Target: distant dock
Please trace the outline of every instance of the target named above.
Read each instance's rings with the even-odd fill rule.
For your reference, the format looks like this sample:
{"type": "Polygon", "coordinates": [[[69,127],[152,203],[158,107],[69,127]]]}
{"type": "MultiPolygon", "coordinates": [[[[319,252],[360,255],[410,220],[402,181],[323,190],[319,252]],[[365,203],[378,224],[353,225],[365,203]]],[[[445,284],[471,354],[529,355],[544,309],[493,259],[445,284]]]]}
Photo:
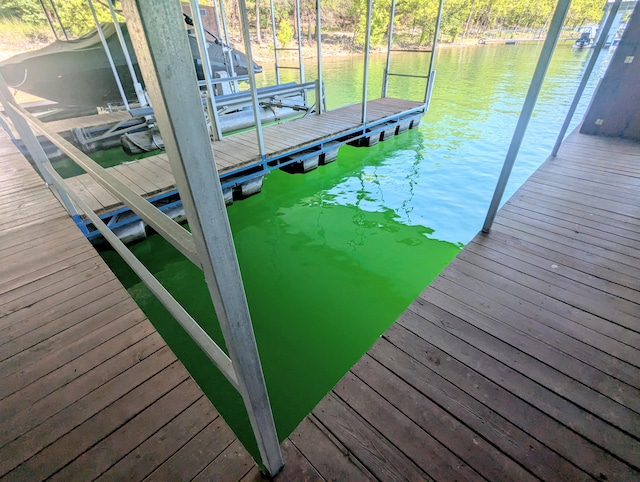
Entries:
{"type": "MultiPolygon", "coordinates": [[[[361,118],[362,104],[356,104],[329,111],[319,115],[308,115],[301,118],[263,127],[265,154],[264,158],[259,154],[254,130],[227,136],[212,144],[225,198],[228,204],[235,198],[241,198],[260,191],[264,176],[274,169],[288,169],[306,172],[318,166],[335,160],[340,146],[347,144],[370,146],[417,126],[425,112],[425,103],[389,98],[381,98],[367,102],[367,121],[364,127],[361,118]]],[[[133,190],[166,212],[174,210],[181,205],[168,158],[164,153],[109,168],[109,172],[133,190]]],[[[79,193],[85,202],[114,230],[142,222],[88,174],[67,179],[68,184],[79,193]]],[[[52,122],[48,126],[59,132],[76,127],[94,126],[106,122],[116,122],[123,119],[123,113],[113,113],[52,122]]],[[[90,240],[99,235],[83,217],[81,226],[90,240]]]]}

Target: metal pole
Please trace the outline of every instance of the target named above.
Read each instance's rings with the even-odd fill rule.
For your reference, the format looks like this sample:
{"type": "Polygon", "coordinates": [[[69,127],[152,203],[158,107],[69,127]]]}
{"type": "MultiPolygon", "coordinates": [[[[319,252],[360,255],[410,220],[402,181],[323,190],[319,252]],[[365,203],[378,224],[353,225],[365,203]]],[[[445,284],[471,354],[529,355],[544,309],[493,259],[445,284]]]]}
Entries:
{"type": "Polygon", "coordinates": [[[210,59],[208,55],[207,42],[205,36],[204,27],[202,22],[198,0],[190,0],[190,4],[192,12],[194,25],[199,52],[202,63],[207,95],[206,101],[211,127],[210,131],[215,141],[222,140],[222,133],[214,95],[214,88],[212,82],[212,69],[210,59]]]}
{"type": "Polygon", "coordinates": [[[494,193],[482,230],[485,234],[489,232],[498,209],[511,172],[538,97],[539,93],[565,18],[571,2],[570,0],[559,0],[550,25],[549,30],[540,55],[517,125],[494,193]]]}
{"type": "Polygon", "coordinates": [[[388,45],[386,61],[383,77],[382,92],[381,97],[387,97],[388,84],[390,65],[390,61],[393,39],[393,35],[395,15],[396,0],[392,0],[390,16],[390,21],[388,39],[388,45]]]}
{"type": "Polygon", "coordinates": [[[107,0],[110,11],[114,24],[117,36],[119,40],[128,69],[130,73],[138,101],[141,107],[147,106],[148,104],[144,91],[136,75],[130,55],[114,8],[112,0],[107,0]]]}
{"type": "MultiPolygon", "coordinates": [[[[27,122],[17,113],[13,110],[12,105],[17,105],[3,76],[0,73],[0,102],[4,107],[6,113],[26,147],[35,163],[37,171],[43,179],[46,184],[50,186],[53,184],[53,180],[47,171],[44,166],[51,163],[50,162],[39,141],[27,122]]],[[[71,216],[77,215],[78,211],[65,191],[57,191],[64,207],[71,216]]]]}
{"type": "Polygon", "coordinates": [[[367,110],[368,77],[369,65],[370,34],[371,26],[372,4],[372,0],[367,0],[367,7],[366,30],[365,41],[364,64],[362,104],[362,117],[361,119],[363,126],[366,126],[367,110]]]}
{"type": "Polygon", "coordinates": [[[238,3],[241,15],[242,32],[245,45],[245,53],[247,60],[250,89],[252,102],[252,106],[254,113],[254,119],[259,150],[261,156],[264,161],[266,152],[265,151],[263,135],[259,109],[260,109],[257,93],[257,88],[255,82],[255,74],[253,64],[252,50],[251,43],[249,25],[245,0],[238,0],[238,3]]]}
{"type": "Polygon", "coordinates": [[[431,54],[429,65],[429,78],[427,82],[427,88],[426,86],[424,101],[425,105],[425,109],[428,110],[430,101],[433,83],[435,76],[435,72],[433,68],[435,63],[436,50],[440,28],[444,0],[440,0],[437,17],[436,24],[432,45],[432,49],[431,54]]]}
{"type": "Polygon", "coordinates": [[[316,114],[321,115],[323,111],[324,90],[322,70],[322,46],[321,23],[321,7],[320,0],[316,0],[316,11],[317,15],[316,20],[316,30],[317,52],[317,68],[318,72],[317,74],[316,97],[316,114]]]}
{"type": "Polygon", "coordinates": [[[145,83],[154,105],[154,110],[180,194],[201,260],[204,273],[233,366],[236,371],[240,389],[266,470],[273,476],[282,468],[283,462],[253,330],[221,187],[215,166],[215,161],[201,105],[190,49],[182,27],[179,3],[150,0],[124,0],[123,4],[138,60],[145,75],[145,83]]]}
{"type": "MultiPolygon", "coordinates": [[[[223,27],[224,37],[223,53],[228,60],[231,77],[236,77],[235,69],[233,61],[233,57],[230,50],[229,51],[230,41],[228,31],[228,27],[226,17],[223,0],[220,0],[220,14],[222,22],[223,27]]],[[[234,92],[239,92],[238,84],[237,80],[233,80],[232,84],[234,92]]],[[[215,4],[216,0],[213,0],[215,4]]]]}
{"type": "Polygon", "coordinates": [[[616,0],[611,9],[609,16],[608,16],[594,48],[589,61],[576,92],[566,117],[560,131],[552,151],[551,156],[556,157],[565,135],[577,108],[595,65],[599,55],[605,43],[618,10],[621,4],[622,0],[616,0]]]}
{"type": "Polygon", "coordinates": [[[100,38],[117,85],[121,98],[126,109],[129,110],[129,105],[120,79],[112,57],[105,37],[93,5],[92,0],[88,0],[88,4],[89,6],[100,38]]]}
{"type": "Polygon", "coordinates": [[[274,7],[274,1],[270,0],[271,15],[272,27],[272,31],[274,51],[275,67],[276,81],[277,85],[280,85],[280,78],[278,53],[277,40],[276,29],[276,25],[274,7]]]}
{"type": "MultiPolygon", "coordinates": [[[[298,44],[298,55],[299,63],[300,83],[305,83],[305,77],[303,60],[302,47],[301,30],[300,7],[300,0],[295,0],[296,29],[297,40],[298,44]]],[[[305,101],[306,103],[306,90],[304,93],[305,101]]]]}
{"type": "Polygon", "coordinates": [[[56,39],[56,40],[60,40],[57,33],[46,9],[43,0],[39,0],[42,9],[56,39]]]}
{"type": "Polygon", "coordinates": [[[69,40],[69,38],[66,30],[61,20],[56,7],[53,0],[49,0],[52,7],[55,16],[62,30],[66,40],[69,40]]]}

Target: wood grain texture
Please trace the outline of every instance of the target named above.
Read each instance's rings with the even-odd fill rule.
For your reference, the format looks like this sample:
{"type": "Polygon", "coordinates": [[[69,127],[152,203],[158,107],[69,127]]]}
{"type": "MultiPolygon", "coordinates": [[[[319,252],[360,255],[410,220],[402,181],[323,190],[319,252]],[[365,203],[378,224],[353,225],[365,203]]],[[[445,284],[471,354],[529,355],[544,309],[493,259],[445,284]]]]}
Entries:
{"type": "Polygon", "coordinates": [[[352,458],[381,480],[484,480],[638,480],[640,476],[640,242],[640,144],[612,139],[596,139],[574,133],[567,139],[557,158],[547,160],[499,211],[491,234],[476,236],[342,380],[290,437],[316,467],[321,467],[313,440],[330,441],[335,452],[352,458]],[[308,431],[315,419],[324,432],[308,431]]]}
{"type": "MultiPolygon", "coordinates": [[[[181,468],[194,466],[193,478],[233,444],[235,458],[225,457],[223,467],[243,475],[256,465],[135,303],[26,160],[0,130],[0,198],[6,201],[0,212],[0,438],[0,480],[90,480],[97,477],[141,480],[153,472],[175,475],[168,480],[185,480],[181,468]],[[181,450],[203,442],[199,437],[208,427],[206,450],[181,450]],[[209,449],[210,442],[221,447],[217,453],[209,449]],[[178,471],[161,472],[171,467],[178,471]]],[[[160,160],[149,168],[136,165],[122,167],[122,178],[148,190],[172,177],[166,161],[160,160]]],[[[84,192],[90,193],[94,208],[113,205],[115,198],[88,178],[71,180],[84,192]]]]}

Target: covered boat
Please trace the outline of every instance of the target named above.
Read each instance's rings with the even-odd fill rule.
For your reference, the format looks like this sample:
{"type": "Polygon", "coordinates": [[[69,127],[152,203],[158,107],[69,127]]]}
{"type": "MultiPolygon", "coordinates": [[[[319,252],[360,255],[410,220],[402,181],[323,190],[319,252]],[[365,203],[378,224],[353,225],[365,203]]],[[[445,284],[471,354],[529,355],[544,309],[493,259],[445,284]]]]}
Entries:
{"type": "MultiPolygon", "coordinates": [[[[102,106],[114,103],[123,103],[97,29],[75,40],[58,40],[41,49],[20,54],[0,62],[0,72],[11,87],[68,106],[102,106]]],[[[213,71],[234,72],[238,75],[247,75],[247,57],[241,52],[225,46],[219,41],[207,41],[207,48],[213,71]],[[233,71],[228,64],[228,56],[233,59],[233,71]],[[230,49],[231,56],[225,55],[224,49],[230,49]]],[[[136,100],[133,84],[113,22],[101,26],[128,99],[136,100]]],[[[205,79],[195,36],[187,32],[195,67],[199,80],[205,79]]],[[[126,25],[120,24],[138,79],[142,79],[126,25]]],[[[261,72],[262,68],[254,63],[254,72],[261,72]]]]}

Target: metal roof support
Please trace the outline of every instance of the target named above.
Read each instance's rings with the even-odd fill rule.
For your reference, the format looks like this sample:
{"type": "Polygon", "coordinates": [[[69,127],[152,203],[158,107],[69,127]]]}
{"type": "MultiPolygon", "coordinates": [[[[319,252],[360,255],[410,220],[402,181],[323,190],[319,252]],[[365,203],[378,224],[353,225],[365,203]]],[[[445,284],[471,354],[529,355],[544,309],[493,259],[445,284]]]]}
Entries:
{"type": "Polygon", "coordinates": [[[211,127],[210,131],[213,139],[217,141],[222,139],[222,133],[214,93],[214,89],[212,81],[212,72],[211,61],[208,54],[208,48],[201,16],[198,0],[190,0],[190,3],[196,37],[204,74],[207,96],[206,102],[209,115],[209,119],[211,127]]]}
{"type": "Polygon", "coordinates": [[[498,209],[529,122],[530,120],[559,36],[562,28],[563,23],[570,6],[571,0],[559,0],[550,25],[525,101],[513,135],[493,197],[482,229],[482,233],[489,233],[498,209]]]}
{"type": "MultiPolygon", "coordinates": [[[[236,77],[235,69],[233,59],[233,55],[231,49],[229,48],[230,42],[228,31],[228,27],[227,23],[223,0],[220,0],[219,7],[220,5],[220,16],[222,23],[224,38],[223,53],[225,57],[228,62],[228,67],[230,71],[231,77],[236,77]]],[[[238,83],[237,79],[232,81],[233,91],[235,92],[239,92],[238,83]]],[[[214,6],[215,6],[217,0],[213,0],[214,6]]]]}
{"type": "MultiPolygon", "coordinates": [[[[298,55],[299,65],[300,83],[305,83],[305,77],[303,60],[302,47],[301,27],[300,10],[300,0],[295,0],[296,31],[296,33],[298,44],[298,55]]],[[[306,91],[305,93],[305,100],[306,98],[306,91]]]]}
{"type": "Polygon", "coordinates": [[[274,52],[275,68],[276,82],[277,85],[280,85],[281,81],[280,80],[279,63],[277,41],[276,27],[275,14],[275,10],[274,1],[270,0],[271,17],[273,42],[274,52]]]}
{"type": "Polygon", "coordinates": [[[362,114],[361,121],[364,127],[366,126],[367,110],[368,76],[369,69],[370,47],[371,19],[372,13],[372,0],[367,0],[367,11],[366,24],[365,41],[364,64],[363,82],[362,107],[362,114]]]}
{"type": "Polygon", "coordinates": [[[427,87],[425,93],[424,101],[426,110],[428,110],[430,102],[431,96],[432,91],[435,79],[435,70],[433,69],[435,61],[436,52],[443,8],[444,0],[440,0],[439,4],[437,17],[435,30],[432,45],[430,61],[429,66],[429,77],[427,83],[427,87]]]}
{"type": "Polygon", "coordinates": [[[134,88],[140,107],[146,107],[148,104],[143,88],[136,75],[130,55],[118,20],[112,0],[107,0],[112,19],[113,19],[115,29],[120,43],[127,66],[131,76],[134,88]]]}
{"type": "Polygon", "coordinates": [[[382,94],[380,96],[385,97],[387,96],[389,75],[390,67],[390,63],[393,40],[394,24],[395,18],[396,0],[392,0],[390,15],[390,20],[388,38],[388,46],[385,67],[383,77],[382,94]]]}
{"type": "MultiPolygon", "coordinates": [[[[38,172],[46,184],[50,186],[53,184],[53,180],[43,165],[51,164],[36,136],[26,121],[11,108],[8,104],[17,105],[3,76],[0,73],[0,102],[4,107],[5,112],[22,140],[34,161],[38,172]]],[[[78,212],[68,195],[61,190],[58,194],[66,210],[72,216],[76,216],[78,212]]]]}
{"type": "Polygon", "coordinates": [[[263,464],[270,475],[274,475],[284,466],[263,374],[223,196],[198,90],[193,62],[187,38],[184,34],[179,2],[158,2],[154,0],[124,0],[123,4],[132,40],[165,144],[166,149],[197,248],[207,283],[239,384],[241,394],[256,438],[263,464]]]}
{"type": "Polygon", "coordinates": [[[53,0],[49,0],[52,7],[55,16],[63,32],[64,36],[66,40],[69,40],[69,38],[66,30],[63,24],[59,15],[56,7],[53,0]]]}
{"type": "Polygon", "coordinates": [[[260,109],[255,81],[250,33],[246,4],[245,0],[238,0],[238,4],[240,11],[242,30],[245,46],[245,53],[247,60],[247,65],[252,103],[256,133],[260,155],[264,161],[266,156],[260,113],[260,109]]]}
{"type": "Polygon", "coordinates": [[[96,27],[98,33],[104,48],[110,66],[120,94],[121,98],[126,109],[129,111],[130,107],[123,89],[121,80],[120,79],[116,68],[104,34],[94,8],[92,0],[88,0],[88,4],[90,8],[96,27]]]}
{"type": "Polygon", "coordinates": [[[322,71],[322,46],[321,23],[321,5],[320,0],[316,0],[316,31],[317,53],[317,68],[316,103],[316,114],[321,115],[323,111],[324,89],[322,71]]]}
{"type": "Polygon", "coordinates": [[[623,0],[616,0],[612,7],[603,27],[602,31],[598,35],[598,40],[594,47],[588,64],[583,75],[558,136],[550,156],[556,157],[565,135],[577,108],[595,65],[599,55],[605,43],[618,10],[623,0]]]}

